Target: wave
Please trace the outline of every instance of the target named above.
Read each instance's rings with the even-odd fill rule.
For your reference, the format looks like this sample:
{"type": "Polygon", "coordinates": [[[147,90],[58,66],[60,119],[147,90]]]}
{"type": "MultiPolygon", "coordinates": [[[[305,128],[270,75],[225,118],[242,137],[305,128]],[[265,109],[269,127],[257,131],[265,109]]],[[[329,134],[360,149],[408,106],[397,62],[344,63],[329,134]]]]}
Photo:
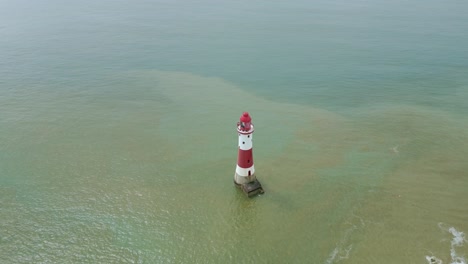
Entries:
{"type": "MultiPolygon", "coordinates": [[[[439,223],[438,225],[441,230],[445,232],[449,233],[452,235],[452,239],[450,243],[450,255],[451,257],[450,264],[467,264],[467,262],[464,256],[459,256],[461,255],[457,254],[456,249],[464,246],[466,242],[468,242],[465,236],[464,232],[459,231],[454,227],[448,227],[443,223],[439,223]]],[[[426,260],[427,260],[429,264],[443,264],[442,260],[435,256],[426,256],[426,260]]]]}
{"type": "Polygon", "coordinates": [[[328,264],[336,263],[342,260],[348,259],[353,248],[353,243],[349,244],[349,239],[353,232],[357,230],[365,227],[365,223],[363,219],[359,216],[358,216],[353,213],[351,219],[346,223],[352,226],[347,229],[342,237],[330,254],[328,258],[325,263],[328,264]]]}

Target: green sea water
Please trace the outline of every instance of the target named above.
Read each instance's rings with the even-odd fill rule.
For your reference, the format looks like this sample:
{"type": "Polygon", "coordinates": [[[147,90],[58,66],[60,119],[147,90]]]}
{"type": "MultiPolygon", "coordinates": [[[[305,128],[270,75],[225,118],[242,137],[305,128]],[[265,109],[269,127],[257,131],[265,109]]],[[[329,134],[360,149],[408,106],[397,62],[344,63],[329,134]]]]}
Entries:
{"type": "Polygon", "coordinates": [[[334,1],[270,1],[156,0],[116,1],[0,0],[0,263],[412,263],[468,263],[468,195],[468,2],[459,0],[334,1]],[[236,122],[243,111],[249,111],[255,124],[254,149],[256,173],[266,192],[250,200],[233,185],[237,154],[236,122]]]}

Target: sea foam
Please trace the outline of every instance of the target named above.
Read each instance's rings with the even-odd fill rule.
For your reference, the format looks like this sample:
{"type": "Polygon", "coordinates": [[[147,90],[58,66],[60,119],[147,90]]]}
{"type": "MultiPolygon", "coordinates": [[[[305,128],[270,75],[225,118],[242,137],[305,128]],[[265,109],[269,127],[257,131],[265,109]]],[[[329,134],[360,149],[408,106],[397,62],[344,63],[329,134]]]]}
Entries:
{"type": "MultiPolygon", "coordinates": [[[[452,227],[447,228],[443,223],[439,223],[438,225],[440,229],[451,234],[452,235],[452,239],[450,243],[450,255],[451,257],[450,264],[467,264],[465,257],[457,254],[456,249],[457,248],[463,247],[464,245],[467,241],[463,232],[456,230],[456,228],[452,227]]],[[[429,264],[443,264],[443,261],[435,256],[426,256],[426,260],[427,260],[429,264]]]]}

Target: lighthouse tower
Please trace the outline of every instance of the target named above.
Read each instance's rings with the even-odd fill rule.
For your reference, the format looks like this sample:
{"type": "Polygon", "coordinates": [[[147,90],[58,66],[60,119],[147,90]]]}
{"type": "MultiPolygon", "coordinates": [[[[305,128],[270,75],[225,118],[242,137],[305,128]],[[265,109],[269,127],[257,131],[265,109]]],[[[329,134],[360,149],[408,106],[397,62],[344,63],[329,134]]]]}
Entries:
{"type": "Polygon", "coordinates": [[[239,121],[237,125],[238,139],[238,157],[236,169],[234,177],[234,181],[236,185],[242,189],[249,197],[253,196],[259,193],[264,193],[263,189],[260,183],[255,176],[255,171],[253,159],[253,149],[252,138],[254,130],[254,126],[251,122],[251,118],[248,112],[244,112],[241,116],[239,121]]]}

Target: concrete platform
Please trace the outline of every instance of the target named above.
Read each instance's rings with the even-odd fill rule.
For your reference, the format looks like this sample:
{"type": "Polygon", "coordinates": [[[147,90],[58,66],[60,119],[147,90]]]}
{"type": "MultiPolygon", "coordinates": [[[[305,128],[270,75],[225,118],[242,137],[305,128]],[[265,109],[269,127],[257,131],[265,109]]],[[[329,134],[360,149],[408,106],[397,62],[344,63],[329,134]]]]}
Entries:
{"type": "Polygon", "coordinates": [[[244,184],[239,185],[235,184],[249,197],[251,197],[255,196],[259,194],[263,194],[264,192],[264,191],[260,182],[256,179],[255,180],[244,184]]]}

